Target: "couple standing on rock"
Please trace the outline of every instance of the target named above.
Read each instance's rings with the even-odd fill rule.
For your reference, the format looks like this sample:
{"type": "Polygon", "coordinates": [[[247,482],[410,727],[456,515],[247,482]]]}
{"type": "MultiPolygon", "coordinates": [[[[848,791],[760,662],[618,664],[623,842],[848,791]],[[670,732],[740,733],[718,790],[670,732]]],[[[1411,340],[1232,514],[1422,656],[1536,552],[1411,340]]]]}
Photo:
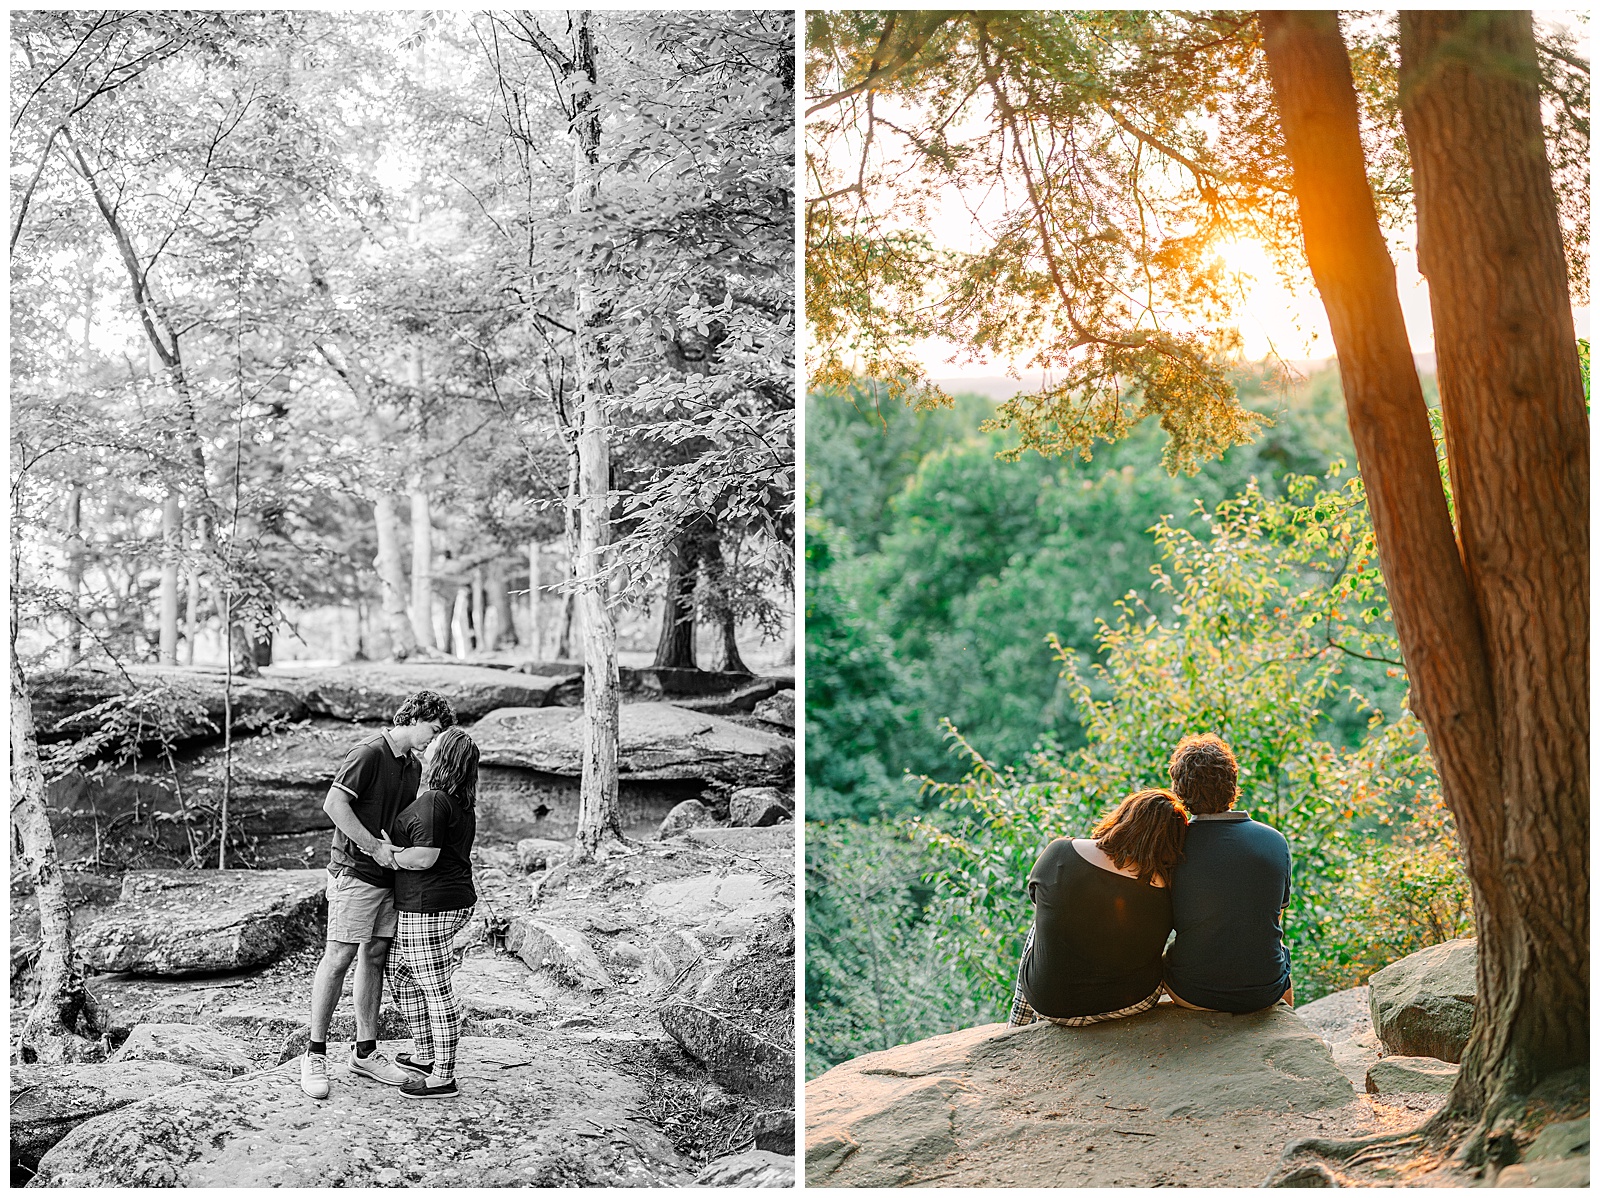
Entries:
{"type": "Polygon", "coordinates": [[[469,921],[476,899],[469,858],[476,827],[475,806],[479,753],[471,737],[457,725],[452,705],[432,691],[418,691],[397,708],[391,727],[364,740],[346,756],[323,805],[335,826],[328,869],[327,946],[312,983],[309,1046],[301,1064],[301,1089],[315,1099],[330,1094],[327,1034],[348,971],[355,964],[354,1000],[357,1037],[347,1064],[351,1073],[397,1087],[406,1098],[455,1097],[454,1065],[462,1012],[450,980],[460,960],[451,948],[454,937],[469,921]],[[412,1035],[412,1052],[391,1059],[376,1047],[384,974],[412,1035]]]}
{"type": "Polygon", "coordinates": [[[1030,874],[1027,887],[1036,911],[1019,966],[1010,1024],[1029,1024],[1039,1017],[1077,1027],[1153,1010],[1163,996],[1189,1009],[1244,1013],[1293,1002],[1289,954],[1282,937],[1281,913],[1290,899],[1291,854],[1281,833],[1232,808],[1238,796],[1236,761],[1226,742],[1206,733],[1181,740],[1167,765],[1173,789],[1146,789],[1128,797],[1098,823],[1089,838],[1059,838],[1047,845],[1030,874]]]}

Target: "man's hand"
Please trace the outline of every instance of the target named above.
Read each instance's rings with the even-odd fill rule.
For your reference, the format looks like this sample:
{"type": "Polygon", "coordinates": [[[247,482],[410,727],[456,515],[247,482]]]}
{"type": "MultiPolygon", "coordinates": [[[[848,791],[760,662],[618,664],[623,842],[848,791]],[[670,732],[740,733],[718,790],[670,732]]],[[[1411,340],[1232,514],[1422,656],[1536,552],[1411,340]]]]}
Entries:
{"type": "Polygon", "coordinates": [[[380,840],[377,846],[377,850],[371,855],[387,868],[401,869],[406,868],[398,862],[398,848],[392,842],[385,831],[380,831],[380,840]]]}

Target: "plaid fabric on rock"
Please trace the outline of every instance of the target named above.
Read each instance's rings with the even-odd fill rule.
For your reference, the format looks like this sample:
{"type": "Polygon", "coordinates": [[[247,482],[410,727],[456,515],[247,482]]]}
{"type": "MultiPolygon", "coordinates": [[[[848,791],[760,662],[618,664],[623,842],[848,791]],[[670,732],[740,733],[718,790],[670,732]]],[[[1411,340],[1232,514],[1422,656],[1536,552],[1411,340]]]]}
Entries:
{"type": "Polygon", "coordinates": [[[1163,991],[1159,984],[1154,993],[1134,1004],[1114,1011],[1079,1017],[1059,1017],[1039,1016],[1025,997],[1021,985],[1022,963],[1026,961],[1034,943],[1036,929],[1030,926],[1019,965],[1012,1006],[1008,1020],[1008,1026],[1023,1026],[1031,1024],[1040,1018],[1064,1026],[1077,1027],[1129,1017],[1150,1010],[1156,1006],[1163,991]]]}

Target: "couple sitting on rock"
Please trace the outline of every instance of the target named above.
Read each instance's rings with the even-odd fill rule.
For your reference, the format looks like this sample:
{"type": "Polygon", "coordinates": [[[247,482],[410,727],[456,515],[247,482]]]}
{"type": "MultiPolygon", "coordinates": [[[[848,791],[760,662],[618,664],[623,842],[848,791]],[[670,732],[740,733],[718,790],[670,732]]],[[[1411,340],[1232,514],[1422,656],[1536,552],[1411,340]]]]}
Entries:
{"type": "Polygon", "coordinates": [[[390,727],[364,740],[346,756],[323,805],[335,825],[329,865],[326,948],[312,983],[309,1048],[301,1063],[301,1088],[314,1099],[330,1094],[327,1054],[328,1028],[352,963],[356,969],[353,991],[357,1036],[348,1061],[349,1072],[399,1088],[406,1098],[455,1097],[454,1069],[462,1009],[450,981],[460,959],[451,946],[455,935],[467,924],[476,901],[469,858],[476,827],[475,805],[479,752],[447,701],[432,691],[418,691],[398,707],[390,727]],[[412,1035],[412,1052],[390,1059],[376,1047],[384,974],[412,1035]]]}
{"type": "Polygon", "coordinates": [[[1036,913],[1020,962],[1010,1024],[1023,1026],[1040,1017],[1072,1027],[1132,1016],[1153,1009],[1164,995],[1187,1009],[1244,1013],[1293,1002],[1288,951],[1282,940],[1281,911],[1289,902],[1291,861],[1287,843],[1277,831],[1232,808],[1238,795],[1236,762],[1229,747],[1213,734],[1183,738],[1167,766],[1173,789],[1146,789],[1126,798],[1094,828],[1091,838],[1060,838],[1047,845],[1030,874],[1027,888],[1036,913]]]}

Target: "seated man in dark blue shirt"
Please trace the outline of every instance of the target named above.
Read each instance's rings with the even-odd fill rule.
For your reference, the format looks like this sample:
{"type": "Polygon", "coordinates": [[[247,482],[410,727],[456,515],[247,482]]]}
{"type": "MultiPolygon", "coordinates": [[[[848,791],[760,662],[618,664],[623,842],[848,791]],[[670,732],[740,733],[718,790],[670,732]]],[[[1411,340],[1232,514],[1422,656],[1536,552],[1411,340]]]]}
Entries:
{"type": "Polygon", "coordinates": [[[1291,860],[1287,843],[1279,832],[1231,808],[1238,796],[1236,760],[1226,743],[1210,733],[1182,739],[1168,762],[1172,788],[1191,814],[1182,860],[1171,877],[1174,938],[1164,957],[1164,982],[1168,993],[1180,1005],[1197,1009],[1243,1013],[1270,1007],[1281,999],[1292,1005],[1289,952],[1283,941],[1281,914],[1290,897],[1291,860]]]}

